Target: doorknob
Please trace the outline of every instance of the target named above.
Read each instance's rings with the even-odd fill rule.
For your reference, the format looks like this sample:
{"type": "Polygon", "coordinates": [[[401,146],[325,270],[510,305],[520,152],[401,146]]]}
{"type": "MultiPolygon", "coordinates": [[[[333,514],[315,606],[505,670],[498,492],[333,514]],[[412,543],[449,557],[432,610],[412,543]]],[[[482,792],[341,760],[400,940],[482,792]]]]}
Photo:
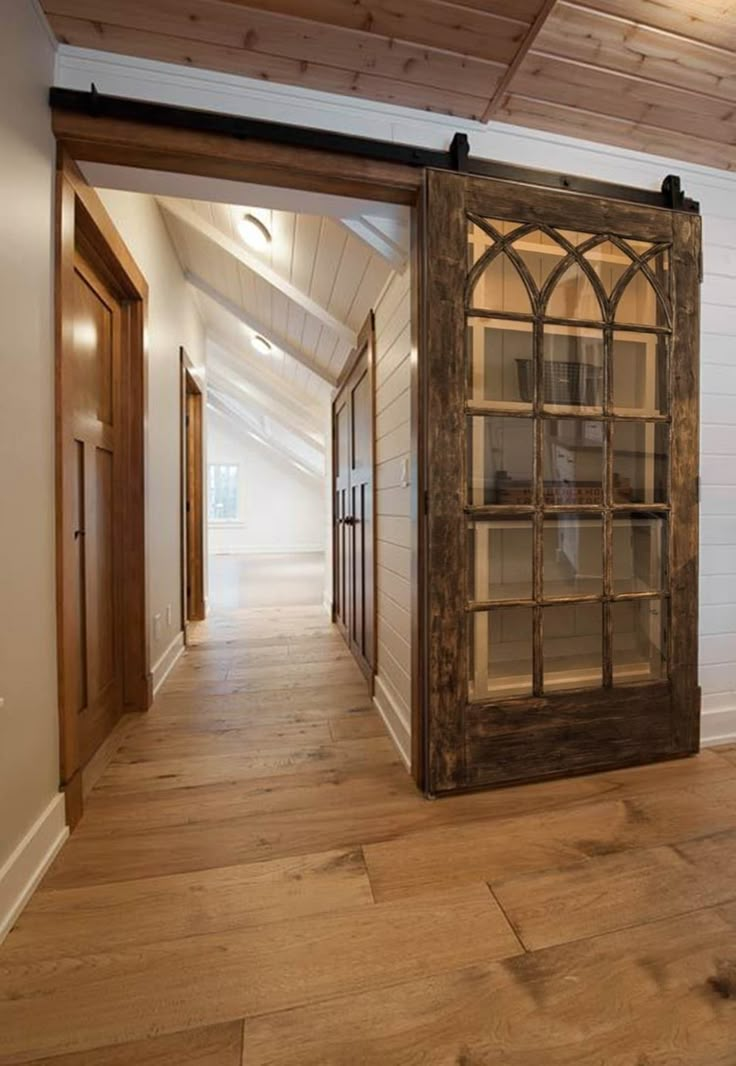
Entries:
{"type": "Polygon", "coordinates": [[[358,520],[353,516],[346,516],[343,520],[344,524],[351,526],[357,525],[358,520]]]}
{"type": "Polygon", "coordinates": [[[86,535],[86,530],[80,529],[78,529],[74,531],[74,538],[75,540],[86,535]]]}

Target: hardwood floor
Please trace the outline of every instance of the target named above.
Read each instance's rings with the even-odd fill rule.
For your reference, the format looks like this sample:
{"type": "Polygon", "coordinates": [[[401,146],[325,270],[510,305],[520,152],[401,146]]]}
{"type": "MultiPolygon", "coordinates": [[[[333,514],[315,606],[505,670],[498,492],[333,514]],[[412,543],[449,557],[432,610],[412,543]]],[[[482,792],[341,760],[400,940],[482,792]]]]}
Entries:
{"type": "Polygon", "coordinates": [[[430,802],[418,795],[371,706],[361,674],[318,607],[247,609],[216,616],[194,629],[194,642],[147,716],[126,724],[120,748],[90,794],[82,821],[0,951],[0,1064],[35,1063],[56,1066],[731,1066],[736,1062],[736,750],[710,750],[691,760],[430,802]]]}

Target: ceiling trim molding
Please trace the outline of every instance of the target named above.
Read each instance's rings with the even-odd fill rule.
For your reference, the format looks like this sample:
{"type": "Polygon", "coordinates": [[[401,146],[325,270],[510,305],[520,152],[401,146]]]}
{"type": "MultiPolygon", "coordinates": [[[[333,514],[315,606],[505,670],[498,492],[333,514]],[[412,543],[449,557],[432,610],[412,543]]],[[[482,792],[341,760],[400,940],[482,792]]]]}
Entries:
{"type": "Polygon", "coordinates": [[[198,233],[265,281],[320,322],[352,347],[357,343],[356,333],[345,323],[330,313],[324,306],[313,299],[238,242],[225,234],[217,227],[203,218],[183,203],[165,198],[157,200],[164,210],[198,233]]]}
{"type": "Polygon", "coordinates": [[[557,0],[544,0],[544,3],[523,39],[513,59],[495,87],[492,95],[486,108],[481,117],[482,123],[487,123],[500,104],[507,92],[512,91],[512,82],[518,70],[532,48],[533,44],[556,5],[557,0]]]}
{"type": "Polygon", "coordinates": [[[184,277],[193,287],[213,301],[248,328],[266,338],[276,347],[332,387],[336,386],[336,378],[328,371],[317,363],[305,352],[298,348],[285,338],[276,335],[262,322],[235,303],[200,276],[189,270],[184,270],[184,277]]]}

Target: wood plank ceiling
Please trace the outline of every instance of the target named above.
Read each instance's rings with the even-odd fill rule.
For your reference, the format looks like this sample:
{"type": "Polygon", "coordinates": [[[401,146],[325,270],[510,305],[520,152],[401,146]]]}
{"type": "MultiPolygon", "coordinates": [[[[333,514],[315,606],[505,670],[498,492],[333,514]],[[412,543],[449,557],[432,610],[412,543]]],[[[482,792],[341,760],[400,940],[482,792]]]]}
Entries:
{"type": "Polygon", "coordinates": [[[41,0],[57,39],[69,44],[227,72],[486,121],[492,119],[699,162],[726,169],[736,168],[736,4],[723,0],[511,0],[260,0],[41,0]]]}

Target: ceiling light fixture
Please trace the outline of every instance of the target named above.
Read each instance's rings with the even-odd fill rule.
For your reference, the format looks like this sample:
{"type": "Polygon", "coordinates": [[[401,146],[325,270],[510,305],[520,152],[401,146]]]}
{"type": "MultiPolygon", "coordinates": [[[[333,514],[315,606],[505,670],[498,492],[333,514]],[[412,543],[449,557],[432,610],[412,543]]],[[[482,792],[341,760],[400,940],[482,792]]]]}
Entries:
{"type": "Polygon", "coordinates": [[[264,354],[270,353],[272,349],[271,343],[259,334],[255,334],[252,339],[252,344],[258,351],[264,354]]]}
{"type": "Polygon", "coordinates": [[[263,251],[271,244],[272,238],[270,231],[263,222],[251,213],[246,213],[238,224],[239,231],[242,238],[248,245],[257,250],[263,251]]]}

